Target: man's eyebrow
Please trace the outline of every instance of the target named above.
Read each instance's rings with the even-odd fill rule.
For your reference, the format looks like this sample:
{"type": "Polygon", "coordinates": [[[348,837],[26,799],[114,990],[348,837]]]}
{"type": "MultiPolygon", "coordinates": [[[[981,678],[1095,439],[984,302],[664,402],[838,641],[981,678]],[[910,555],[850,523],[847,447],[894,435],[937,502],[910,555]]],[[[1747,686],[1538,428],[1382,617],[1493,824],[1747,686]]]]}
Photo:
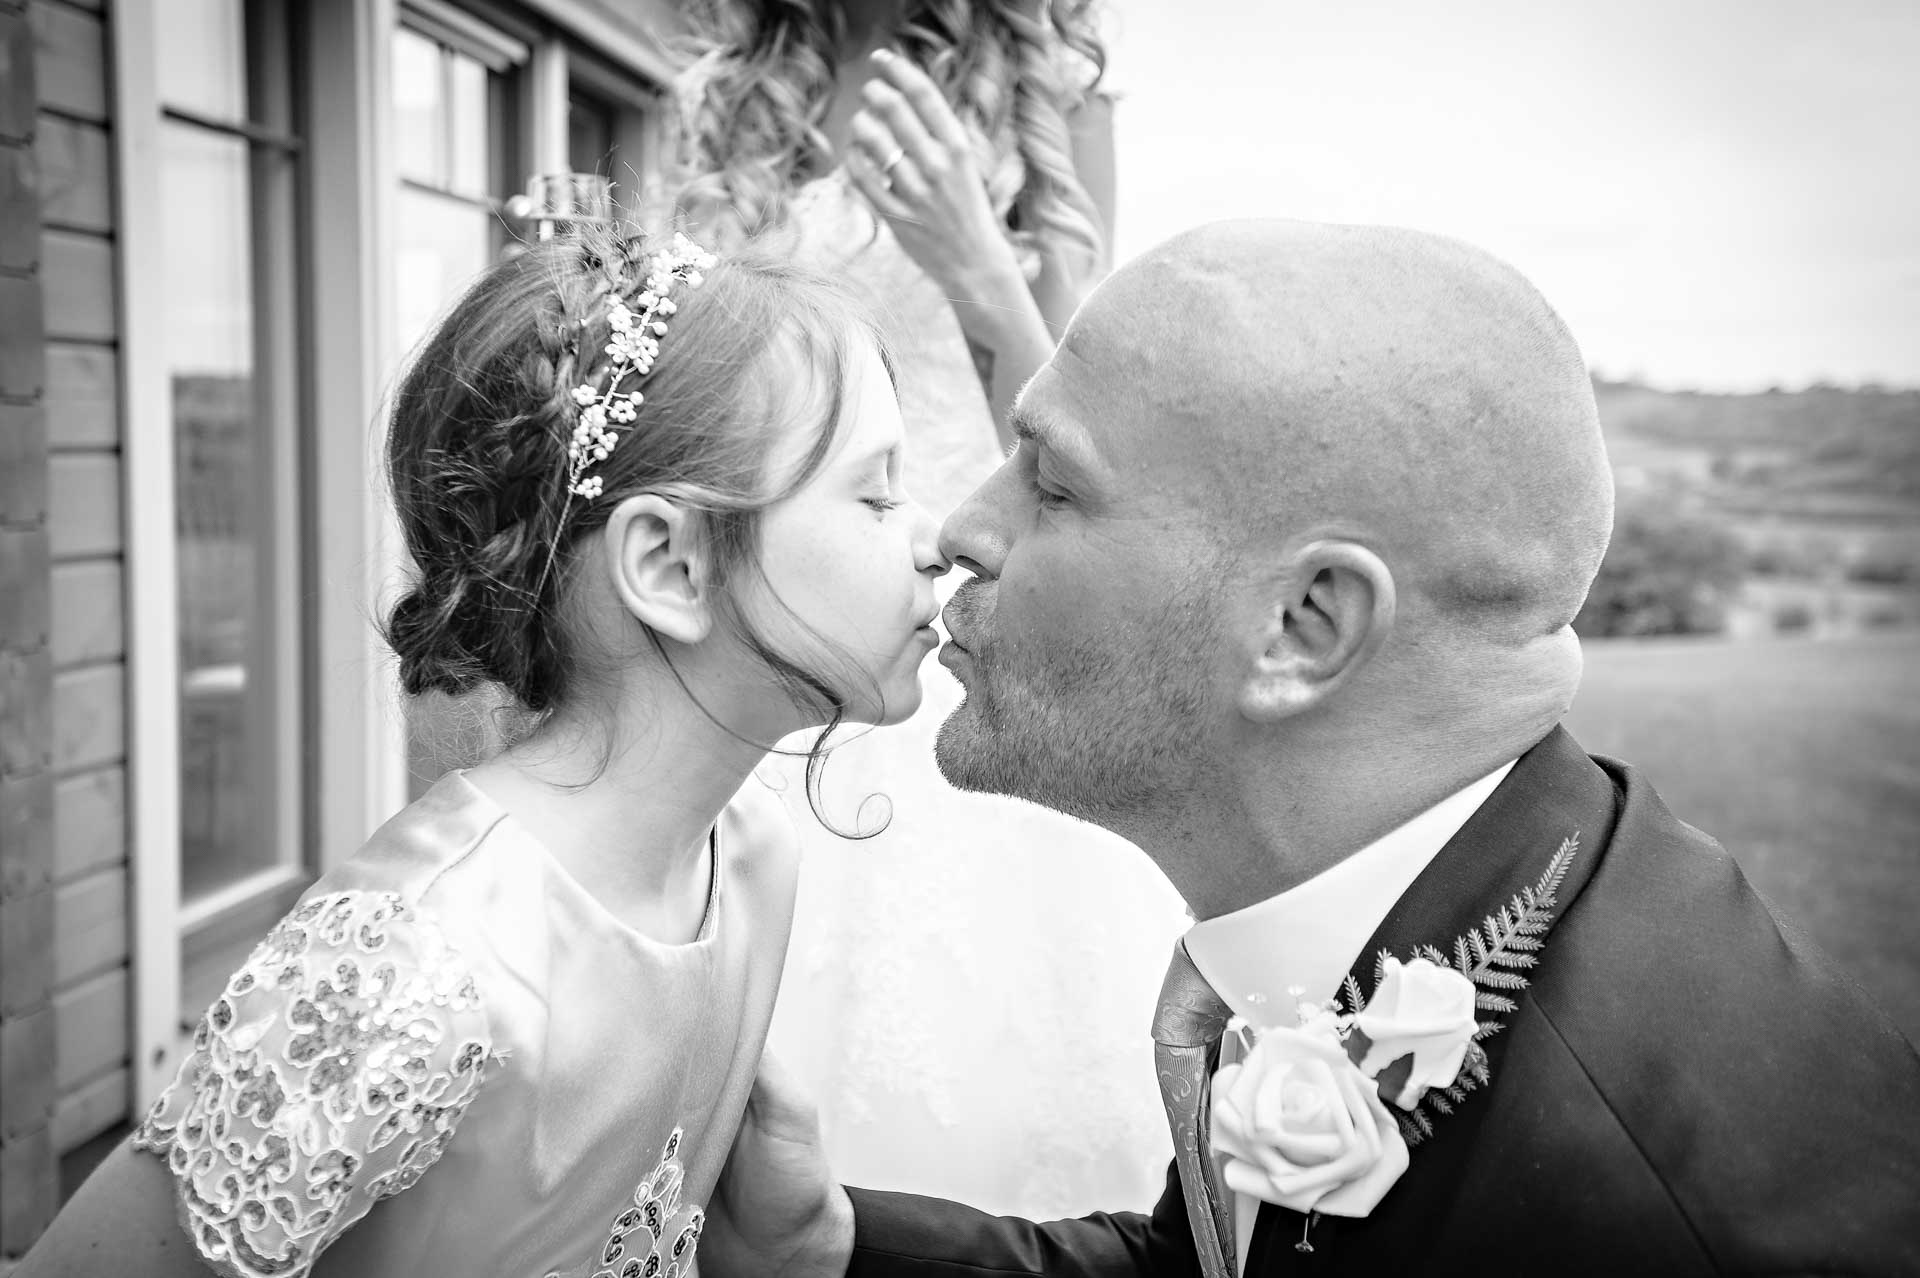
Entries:
{"type": "Polygon", "coordinates": [[[1009,416],[1010,425],[1017,439],[1027,441],[1046,448],[1061,461],[1080,469],[1091,469],[1091,459],[1082,434],[1077,428],[1023,405],[1016,405],[1009,416]]]}

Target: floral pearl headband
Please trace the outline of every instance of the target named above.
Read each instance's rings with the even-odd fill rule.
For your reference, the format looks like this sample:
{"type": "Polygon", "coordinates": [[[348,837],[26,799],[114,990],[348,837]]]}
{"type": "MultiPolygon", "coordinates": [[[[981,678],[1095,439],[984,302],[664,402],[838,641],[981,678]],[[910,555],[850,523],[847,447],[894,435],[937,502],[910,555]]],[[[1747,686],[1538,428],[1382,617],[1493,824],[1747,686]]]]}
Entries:
{"type": "Polygon", "coordinates": [[[659,339],[668,331],[666,319],[679,309],[671,294],[679,283],[697,289],[718,260],[686,236],[677,232],[668,248],[653,255],[643,291],[631,300],[638,313],[615,291],[606,315],[611,332],[603,353],[609,358],[603,386],[591,380],[576,386],[570,394],[581,410],[569,443],[568,493],[590,499],[600,496],[604,487],[602,477],[586,473],[609,456],[624,435],[616,428],[632,425],[645,398],[639,390],[621,392],[623,381],[648,375],[660,351],[659,339]]]}

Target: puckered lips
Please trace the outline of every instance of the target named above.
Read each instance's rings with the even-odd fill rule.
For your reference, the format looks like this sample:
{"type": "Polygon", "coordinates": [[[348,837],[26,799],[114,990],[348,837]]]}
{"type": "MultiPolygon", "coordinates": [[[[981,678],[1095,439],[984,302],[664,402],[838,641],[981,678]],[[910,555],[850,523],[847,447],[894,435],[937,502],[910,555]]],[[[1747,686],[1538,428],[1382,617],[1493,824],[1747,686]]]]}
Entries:
{"type": "Polygon", "coordinates": [[[954,612],[951,604],[941,614],[946,626],[948,638],[943,647],[943,653],[948,649],[955,649],[963,653],[971,651],[962,637],[962,629],[956,626],[954,612]]]}

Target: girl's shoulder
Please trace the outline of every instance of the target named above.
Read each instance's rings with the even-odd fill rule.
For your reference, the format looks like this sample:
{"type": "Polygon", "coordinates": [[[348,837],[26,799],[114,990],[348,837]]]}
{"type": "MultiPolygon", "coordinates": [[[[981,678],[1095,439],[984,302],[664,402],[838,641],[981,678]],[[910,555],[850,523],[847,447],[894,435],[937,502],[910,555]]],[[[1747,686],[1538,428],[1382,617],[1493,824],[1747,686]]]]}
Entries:
{"type": "Polygon", "coordinates": [[[773,907],[790,912],[797,879],[801,843],[794,819],[777,787],[756,775],[750,776],[723,811],[718,834],[728,883],[742,885],[773,907]]]}
{"type": "Polygon", "coordinates": [[[322,880],[257,946],[203,1015],[178,1073],[135,1131],[134,1146],[164,1158],[174,1179],[179,1210],[203,1259],[221,1273],[302,1275],[325,1248],[380,1200],[409,1188],[436,1162],[499,1057],[473,963],[422,896],[459,855],[458,844],[482,841],[492,825],[467,812],[465,830],[447,822],[459,804],[404,811],[339,872],[322,880]]]}

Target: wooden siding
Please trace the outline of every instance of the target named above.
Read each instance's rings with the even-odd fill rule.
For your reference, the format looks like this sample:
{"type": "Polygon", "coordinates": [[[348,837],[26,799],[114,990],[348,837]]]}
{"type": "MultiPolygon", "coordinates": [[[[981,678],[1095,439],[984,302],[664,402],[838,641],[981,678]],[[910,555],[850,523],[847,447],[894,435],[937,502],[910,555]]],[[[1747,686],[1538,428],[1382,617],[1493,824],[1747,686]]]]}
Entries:
{"type": "Polygon", "coordinates": [[[119,379],[117,353],[112,347],[50,340],[45,347],[45,407],[49,446],[58,449],[117,449],[120,438],[118,414],[119,379]]]}
{"type": "Polygon", "coordinates": [[[123,657],[125,646],[122,568],[119,558],[109,557],[61,562],[52,568],[50,587],[51,606],[50,641],[56,667],[115,660],[123,657]]]}
{"type": "Polygon", "coordinates": [[[35,68],[39,87],[38,100],[43,115],[51,112],[104,123],[107,118],[109,97],[104,21],[101,15],[84,11],[61,0],[33,0],[28,11],[35,42],[35,68]]]}
{"type": "Polygon", "coordinates": [[[118,865],[126,860],[128,836],[127,826],[125,772],[119,765],[85,771],[61,778],[51,786],[52,824],[51,875],[53,882],[66,882],[103,868],[118,865]]]}
{"type": "Polygon", "coordinates": [[[53,1007],[53,877],[52,676],[47,441],[44,389],[44,325],[40,188],[36,147],[42,29],[19,0],[0,0],[0,255],[0,468],[0,595],[6,616],[0,620],[0,1258],[20,1255],[50,1219],[57,1200],[57,1166],[51,1127],[58,1100],[55,1061],[57,1014],[53,1007]]]}
{"type": "Polygon", "coordinates": [[[42,217],[46,226],[62,229],[108,233],[113,225],[109,135],[104,126],[50,116],[40,122],[33,153],[37,161],[42,217]]]}
{"type": "Polygon", "coordinates": [[[25,10],[34,38],[37,113],[30,143],[37,193],[43,441],[47,696],[50,712],[44,747],[47,763],[47,988],[52,1076],[41,1140],[52,1160],[126,1119],[128,1105],[129,879],[124,762],[127,751],[125,592],[115,220],[108,21],[103,5],[86,0],[30,0],[25,10]]]}

